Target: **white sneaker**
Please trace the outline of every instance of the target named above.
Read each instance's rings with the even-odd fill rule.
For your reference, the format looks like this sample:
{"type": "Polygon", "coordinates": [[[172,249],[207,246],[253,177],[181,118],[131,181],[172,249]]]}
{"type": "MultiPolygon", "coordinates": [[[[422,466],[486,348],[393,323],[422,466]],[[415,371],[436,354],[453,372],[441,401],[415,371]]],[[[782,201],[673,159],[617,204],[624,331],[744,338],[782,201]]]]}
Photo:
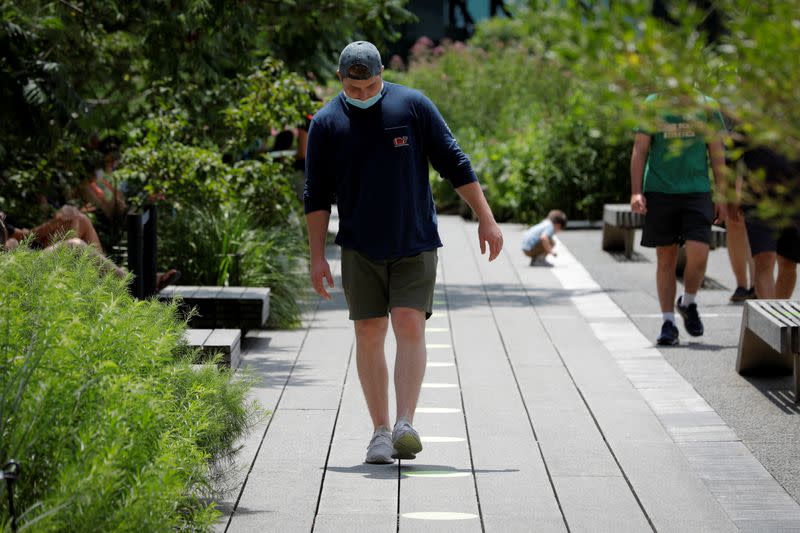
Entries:
{"type": "Polygon", "coordinates": [[[393,453],[392,437],[389,428],[384,426],[379,428],[375,431],[367,449],[367,453],[365,462],[371,464],[391,464],[395,462],[392,457],[393,453]]]}
{"type": "Polygon", "coordinates": [[[393,458],[407,460],[416,458],[416,454],[423,450],[419,435],[406,418],[401,417],[395,425],[392,435],[392,444],[394,448],[393,458]]]}

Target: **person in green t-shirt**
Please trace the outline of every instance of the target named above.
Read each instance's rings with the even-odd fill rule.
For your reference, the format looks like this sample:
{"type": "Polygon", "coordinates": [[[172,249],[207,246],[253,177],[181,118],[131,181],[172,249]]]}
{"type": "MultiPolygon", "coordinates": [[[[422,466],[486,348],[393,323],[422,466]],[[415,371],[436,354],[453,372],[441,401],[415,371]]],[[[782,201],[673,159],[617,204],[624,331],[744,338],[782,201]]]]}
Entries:
{"type": "MultiPolygon", "coordinates": [[[[702,112],[691,121],[670,112],[661,116],[656,132],[637,128],[631,160],[631,209],[645,215],[641,245],[647,247],[655,247],[657,256],[657,289],[664,322],[656,343],[660,345],[673,345],[679,343],[674,311],[676,307],[683,318],[685,327],[691,336],[701,336],[704,330],[695,299],[705,274],[711,235],[711,225],[716,220],[723,222],[726,217],[725,203],[713,204],[709,174],[709,159],[718,189],[724,192],[724,149],[721,138],[705,139],[697,127],[698,121],[705,122],[720,131],[725,131],[724,121],[718,110],[702,112]],[[683,243],[686,249],[686,266],[684,272],[684,292],[675,303],[678,248],[683,243]]],[[[660,95],[650,95],[645,102],[655,105],[660,95]]],[[[705,96],[706,107],[714,107],[716,102],[705,96]]]]}

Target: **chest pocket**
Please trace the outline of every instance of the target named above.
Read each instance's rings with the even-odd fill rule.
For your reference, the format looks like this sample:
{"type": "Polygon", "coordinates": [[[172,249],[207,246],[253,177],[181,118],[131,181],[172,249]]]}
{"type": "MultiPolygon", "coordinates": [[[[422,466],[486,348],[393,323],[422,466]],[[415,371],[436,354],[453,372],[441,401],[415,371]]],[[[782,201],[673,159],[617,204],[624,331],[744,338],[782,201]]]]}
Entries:
{"type": "Polygon", "coordinates": [[[399,127],[384,128],[384,139],[385,147],[387,148],[397,155],[403,154],[404,155],[411,151],[411,147],[415,143],[409,126],[399,126],[399,127]]]}

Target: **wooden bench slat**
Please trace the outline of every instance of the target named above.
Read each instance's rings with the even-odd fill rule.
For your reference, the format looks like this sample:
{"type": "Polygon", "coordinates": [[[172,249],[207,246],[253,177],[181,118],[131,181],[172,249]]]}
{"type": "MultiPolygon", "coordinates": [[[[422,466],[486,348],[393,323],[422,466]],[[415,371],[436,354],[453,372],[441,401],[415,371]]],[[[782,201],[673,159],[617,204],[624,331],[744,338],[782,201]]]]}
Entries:
{"type": "Polygon", "coordinates": [[[184,335],[190,347],[199,348],[204,357],[212,357],[217,354],[221,354],[224,363],[233,368],[237,368],[240,362],[241,344],[241,331],[237,329],[188,329],[184,335]]]}
{"type": "Polygon", "coordinates": [[[779,353],[786,354],[790,352],[791,341],[789,328],[783,322],[780,318],[776,317],[771,311],[771,307],[764,301],[748,301],[745,311],[747,320],[747,327],[779,353]]]}
{"type": "Polygon", "coordinates": [[[190,346],[202,346],[209,336],[213,330],[209,329],[202,329],[198,328],[196,329],[187,329],[184,337],[190,346]]]}
{"type": "Polygon", "coordinates": [[[779,302],[773,301],[766,301],[764,307],[765,311],[767,312],[785,327],[791,328],[795,325],[791,318],[785,314],[784,310],[782,306],[779,302]]]}

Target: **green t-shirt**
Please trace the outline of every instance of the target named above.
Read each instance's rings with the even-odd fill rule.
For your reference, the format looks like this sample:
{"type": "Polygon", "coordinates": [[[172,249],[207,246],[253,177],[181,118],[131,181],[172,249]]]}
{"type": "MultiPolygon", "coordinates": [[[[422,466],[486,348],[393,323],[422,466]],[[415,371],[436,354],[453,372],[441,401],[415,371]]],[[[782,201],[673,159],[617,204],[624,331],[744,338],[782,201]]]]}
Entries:
{"type": "MultiPolygon", "coordinates": [[[[658,132],[653,133],[638,129],[642,133],[651,135],[651,143],[644,173],[643,191],[648,192],[656,192],[673,194],[711,192],[711,183],[709,173],[709,162],[706,142],[702,135],[694,130],[691,123],[676,115],[668,114],[661,117],[665,123],[658,132]]],[[[719,110],[713,112],[713,119],[718,120],[721,127],[725,130],[725,123],[719,110]]],[[[657,93],[647,97],[646,102],[651,102],[658,98],[657,93]]],[[[705,97],[707,102],[717,104],[712,98],[705,97]]],[[[705,116],[698,116],[698,120],[710,120],[705,116]]]]}

